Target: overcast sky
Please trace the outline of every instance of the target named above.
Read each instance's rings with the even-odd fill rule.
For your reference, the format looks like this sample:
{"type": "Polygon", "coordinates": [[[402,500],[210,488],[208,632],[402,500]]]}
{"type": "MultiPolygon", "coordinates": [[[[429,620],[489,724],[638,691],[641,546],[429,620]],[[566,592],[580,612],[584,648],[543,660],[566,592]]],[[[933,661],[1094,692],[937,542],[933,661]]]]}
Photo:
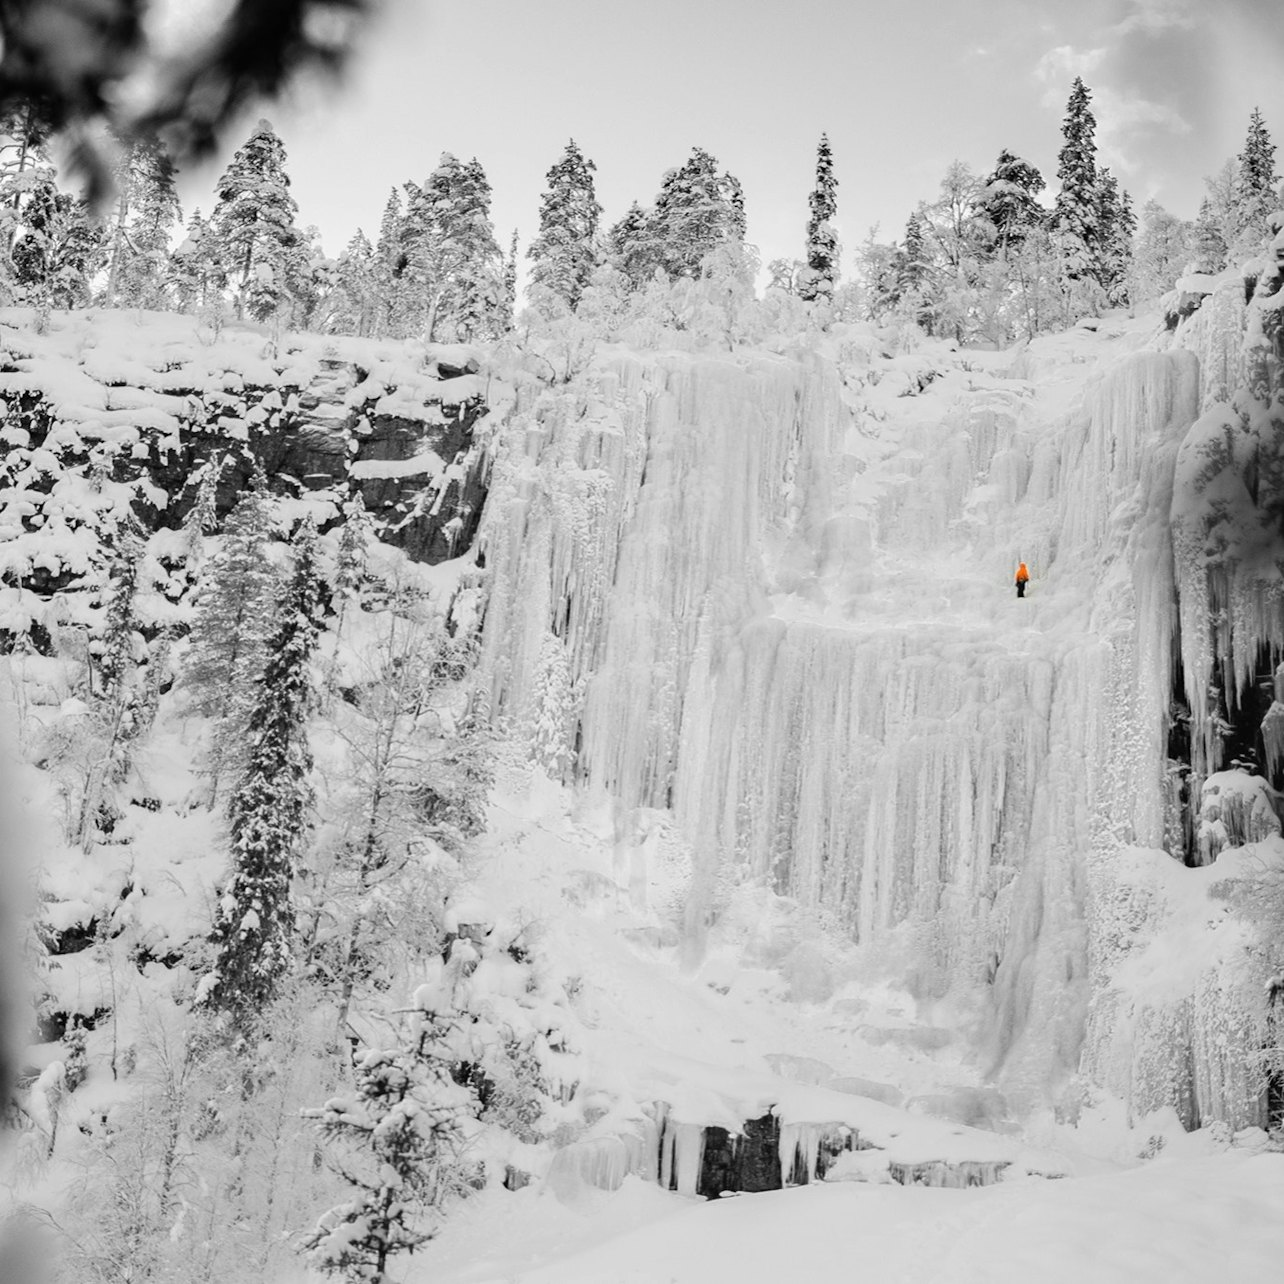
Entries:
{"type": "MultiPolygon", "coordinates": [[[[854,248],[877,222],[882,239],[896,239],[916,202],[932,197],[948,164],[957,157],[985,174],[1003,146],[1034,162],[1053,185],[1061,122],[1073,77],[1080,73],[1093,93],[1100,152],[1140,204],[1152,196],[1183,218],[1196,213],[1204,178],[1241,148],[1251,108],[1260,106],[1275,139],[1284,145],[1284,16],[1275,0],[672,0],[472,0],[388,0],[344,86],[300,90],[292,102],[263,108],[283,137],[302,221],[320,226],[327,249],[336,254],[358,226],[374,238],[390,186],[427,177],[442,150],[481,160],[494,189],[493,217],[502,245],[516,227],[524,247],[535,234],[544,175],[571,136],[596,164],[598,191],[608,225],[634,200],[651,201],[664,171],[681,163],[696,144],[709,150],[744,183],[751,240],[770,258],[800,255],[817,140],[827,130],[835,152],[845,272],[854,248]]],[[[185,182],[186,205],[209,205],[218,166],[185,182]]]]}

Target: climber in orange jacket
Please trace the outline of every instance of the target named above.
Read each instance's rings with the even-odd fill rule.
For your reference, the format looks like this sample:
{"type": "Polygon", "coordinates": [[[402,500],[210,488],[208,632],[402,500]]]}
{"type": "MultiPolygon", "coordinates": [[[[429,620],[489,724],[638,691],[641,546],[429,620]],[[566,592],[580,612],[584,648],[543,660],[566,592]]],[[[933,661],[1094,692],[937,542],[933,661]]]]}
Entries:
{"type": "Polygon", "coordinates": [[[1022,561],[1018,566],[1015,577],[1015,585],[1018,598],[1024,598],[1026,585],[1029,579],[1029,573],[1026,564],[1022,561]]]}

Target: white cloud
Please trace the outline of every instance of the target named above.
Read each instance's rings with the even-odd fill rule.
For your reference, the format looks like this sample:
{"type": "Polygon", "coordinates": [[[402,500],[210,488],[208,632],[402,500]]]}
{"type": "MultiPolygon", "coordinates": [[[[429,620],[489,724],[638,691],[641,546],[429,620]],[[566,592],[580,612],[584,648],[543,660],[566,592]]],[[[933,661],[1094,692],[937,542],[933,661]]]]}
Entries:
{"type": "Polygon", "coordinates": [[[1109,51],[1104,47],[1089,49],[1078,49],[1069,45],[1061,45],[1048,50],[1040,59],[1035,69],[1035,79],[1045,86],[1043,97],[1043,105],[1052,106],[1064,103],[1068,96],[1071,83],[1076,76],[1087,77],[1102,63],[1109,51]]]}
{"type": "Polygon", "coordinates": [[[1199,18],[1196,0],[1126,0],[1125,6],[1129,12],[1108,31],[1111,36],[1121,36],[1136,32],[1155,34],[1174,29],[1189,29],[1197,25],[1199,18]]]}
{"type": "MultiPolygon", "coordinates": [[[[1134,155],[1137,144],[1147,135],[1157,131],[1178,135],[1189,133],[1192,127],[1176,108],[1149,98],[1134,90],[1120,90],[1102,82],[1094,73],[1100,70],[1110,51],[1106,46],[1082,49],[1064,45],[1048,50],[1035,67],[1035,79],[1044,86],[1043,106],[1064,108],[1073,77],[1084,77],[1092,96],[1092,110],[1097,124],[1096,141],[1101,162],[1117,170],[1130,171],[1137,167],[1134,155]]],[[[1167,0],[1151,0],[1162,5],[1167,0]]]]}

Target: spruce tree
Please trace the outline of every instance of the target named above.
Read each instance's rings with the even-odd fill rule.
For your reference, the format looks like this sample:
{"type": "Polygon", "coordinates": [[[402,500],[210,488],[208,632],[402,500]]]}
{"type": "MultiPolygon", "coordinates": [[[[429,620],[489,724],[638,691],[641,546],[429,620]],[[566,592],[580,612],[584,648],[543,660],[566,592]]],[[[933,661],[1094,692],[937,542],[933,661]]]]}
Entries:
{"type": "Polygon", "coordinates": [[[743,238],[745,223],[743,195],[738,180],[726,173],[718,173],[718,159],[697,146],[683,166],[666,173],[648,221],[648,231],[655,247],[658,263],[671,278],[698,278],[705,257],[723,245],[739,243],[743,238]]]}
{"type": "Polygon", "coordinates": [[[358,230],[349,241],[336,266],[337,286],[342,299],[336,326],[343,331],[365,337],[373,333],[379,304],[378,266],[374,249],[363,231],[358,230]]]}
{"type": "Polygon", "coordinates": [[[547,290],[574,310],[597,263],[598,226],[602,210],[596,199],[593,175],[595,171],[594,162],[584,157],[573,139],[568,142],[563,155],[546,173],[546,189],[541,200],[539,233],[527,252],[531,265],[531,285],[538,290],[547,290]]]}
{"type": "Polygon", "coordinates": [[[288,297],[288,276],[301,236],[296,226],[297,206],[289,192],[290,182],[285,170],[285,149],[269,122],[261,119],[245,144],[236,153],[217,185],[218,202],[209,223],[234,293],[238,317],[247,312],[260,322],[276,314],[288,297]]]}
{"type": "Polygon", "coordinates": [[[384,208],[374,254],[374,289],[376,297],[373,334],[378,337],[395,332],[400,314],[400,298],[406,259],[402,246],[403,235],[402,230],[403,214],[401,193],[394,187],[384,208]]]}
{"type": "Polygon", "coordinates": [[[307,829],[312,796],[309,779],[312,763],[306,724],[314,699],[311,662],[319,631],[320,583],[316,566],[316,532],[309,519],[294,534],[292,576],[276,617],[247,732],[248,748],[245,767],[228,804],[232,870],[220,896],[212,932],[214,967],[201,986],[202,1001],[229,1015],[238,1029],[245,1032],[263,1007],[274,998],[294,962],[295,913],[291,885],[307,829]]]}
{"type": "Polygon", "coordinates": [[[1059,153],[1057,174],[1060,185],[1052,216],[1053,230],[1062,243],[1066,270],[1072,280],[1091,273],[1099,238],[1097,225],[1099,202],[1096,161],[1095,120],[1090,108],[1091,95],[1080,77],[1075,78],[1062,131],[1065,141],[1059,153]]]}
{"type": "Polygon", "coordinates": [[[162,306],[171,231],[182,215],[175,187],[175,170],[162,144],[158,140],[139,138],[126,145],[117,174],[117,200],[109,224],[108,280],[104,291],[107,305],[154,308],[162,306]]]}
{"type": "Polygon", "coordinates": [[[329,1210],[303,1242],[304,1251],[316,1269],[354,1284],[390,1284],[389,1270],[402,1254],[412,1253],[434,1235],[439,1225],[439,1210],[460,1186],[457,1174],[466,1136],[459,1123],[467,1114],[471,1094],[451,1080],[449,1062],[435,1054],[429,1040],[430,1024],[421,1020],[419,1036],[409,1046],[371,1049],[357,1058],[352,1091],[328,1100],[321,1109],[306,1111],[330,1146],[331,1164],[350,1188],[347,1201],[329,1210]]]}
{"type": "Polygon", "coordinates": [[[1092,273],[1104,293],[1106,302],[1114,307],[1129,302],[1128,281],[1132,266],[1134,234],[1137,228],[1129,194],[1121,189],[1109,168],[1101,168],[1097,178],[1096,217],[1097,239],[1092,273]]]}
{"type": "Polygon", "coordinates": [[[439,165],[422,186],[407,184],[408,202],[400,227],[396,261],[400,280],[397,327],[403,335],[418,334],[428,340],[482,340],[499,336],[506,328],[503,304],[503,261],[489,216],[491,188],[477,159],[464,163],[449,153],[443,153],[439,165]]]}
{"type": "Polygon", "coordinates": [[[208,223],[197,207],[188,221],[184,239],[170,255],[168,271],[168,285],[179,311],[187,314],[200,313],[223,286],[225,278],[208,223]]]}
{"type": "Polygon", "coordinates": [[[634,201],[622,219],[612,226],[607,234],[607,252],[611,264],[627,278],[634,290],[646,283],[653,275],[658,262],[648,215],[639,202],[634,201]]]}
{"type": "Polygon", "coordinates": [[[931,310],[929,299],[932,289],[932,264],[925,234],[924,219],[918,211],[908,218],[903,240],[892,257],[890,277],[891,290],[888,301],[900,308],[907,310],[916,323],[930,330],[931,310]]]}
{"type": "Polygon", "coordinates": [[[1037,194],[1045,188],[1045,182],[1038,169],[1006,149],[1002,149],[992,172],[984,181],[978,210],[993,228],[993,250],[1005,260],[1010,250],[1017,248],[1031,231],[1043,224],[1045,212],[1037,200],[1037,194]]]}
{"type": "Polygon", "coordinates": [[[1201,203],[1194,229],[1195,249],[1194,267],[1198,272],[1214,275],[1224,270],[1227,262],[1227,245],[1221,229],[1221,225],[1209,198],[1205,197],[1201,203]]]}
{"type": "Polygon", "coordinates": [[[799,294],[806,301],[830,301],[837,283],[839,254],[837,234],[833,221],[837,212],[837,181],[833,171],[832,151],[826,134],[822,134],[817,152],[816,184],[809,198],[810,217],[807,226],[806,251],[806,270],[800,275],[799,294]]]}
{"type": "Polygon", "coordinates": [[[1258,249],[1267,232],[1267,217],[1279,204],[1276,194],[1279,177],[1275,169],[1275,146],[1272,142],[1259,109],[1253,108],[1244,148],[1237,158],[1234,192],[1236,228],[1236,248],[1243,253],[1251,253],[1258,249]]]}
{"type": "Polygon", "coordinates": [[[254,682],[264,664],[269,611],[277,591],[277,579],[267,555],[271,534],[271,510],[265,479],[259,473],[250,491],[229,514],[219,547],[203,568],[197,591],[188,649],[182,675],[190,711],[211,719],[213,726],[208,768],[211,779],[210,806],[214,801],[227,766],[234,769],[244,753],[246,729],[256,695],[254,682]]]}

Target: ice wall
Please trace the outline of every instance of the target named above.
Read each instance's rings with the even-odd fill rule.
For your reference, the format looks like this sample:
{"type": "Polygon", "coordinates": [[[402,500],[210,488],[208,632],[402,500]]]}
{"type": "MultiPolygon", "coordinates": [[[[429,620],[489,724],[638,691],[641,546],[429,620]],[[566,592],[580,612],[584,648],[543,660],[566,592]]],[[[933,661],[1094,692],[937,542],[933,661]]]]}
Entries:
{"type": "MultiPolygon", "coordinates": [[[[523,385],[497,445],[482,539],[492,583],[483,647],[494,715],[541,738],[562,737],[565,778],[612,793],[620,808],[671,807],[695,858],[686,911],[686,945],[697,954],[727,877],[759,879],[845,931],[875,960],[893,961],[919,996],[984,995],[987,1055],[1011,1096],[1037,1101],[1079,1066],[1090,1027],[1089,1068],[1119,1061],[1108,1026],[1119,950],[1098,934],[1120,893],[1111,866],[1127,848],[1162,849],[1183,822],[1167,759],[1176,648],[1190,687],[1171,525],[1179,453],[1207,393],[1196,344],[1141,351],[1133,333],[1063,336],[1015,362],[938,353],[909,362],[849,347],[833,359],[610,352],[563,386],[523,385]],[[1033,598],[1017,603],[1009,579],[1018,558],[1035,570],[1033,598]]],[[[1231,379],[1226,335],[1210,326],[1224,375],[1231,379]]],[[[1221,1074],[1207,1057],[1196,1073],[1221,1074]]]]}

